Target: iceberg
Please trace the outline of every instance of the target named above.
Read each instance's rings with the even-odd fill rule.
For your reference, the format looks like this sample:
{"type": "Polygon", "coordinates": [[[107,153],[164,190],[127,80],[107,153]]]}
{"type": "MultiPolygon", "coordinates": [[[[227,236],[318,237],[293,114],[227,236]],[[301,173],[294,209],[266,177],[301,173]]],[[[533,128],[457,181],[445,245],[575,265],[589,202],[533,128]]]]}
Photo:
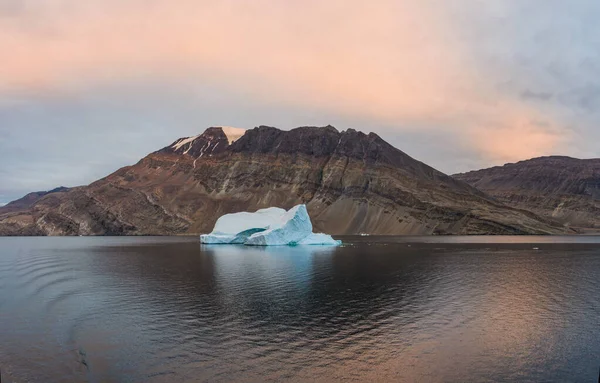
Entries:
{"type": "Polygon", "coordinates": [[[330,235],[312,232],[312,224],[305,205],[301,204],[293,207],[289,211],[279,208],[273,207],[259,210],[255,213],[243,212],[224,215],[218,219],[213,230],[210,234],[204,234],[199,237],[203,244],[241,244],[255,246],[327,245],[334,246],[340,245],[341,241],[333,239],[330,235]]]}
{"type": "Polygon", "coordinates": [[[342,241],[333,239],[331,236],[323,233],[311,233],[311,234],[299,241],[297,245],[317,245],[336,246],[342,244],[342,241]]]}
{"type": "Polygon", "coordinates": [[[210,234],[204,234],[200,236],[202,243],[213,244],[243,244],[252,234],[266,230],[274,222],[279,220],[287,211],[280,208],[272,207],[271,208],[261,209],[254,213],[244,212],[223,215],[217,221],[213,230],[210,234]]]}

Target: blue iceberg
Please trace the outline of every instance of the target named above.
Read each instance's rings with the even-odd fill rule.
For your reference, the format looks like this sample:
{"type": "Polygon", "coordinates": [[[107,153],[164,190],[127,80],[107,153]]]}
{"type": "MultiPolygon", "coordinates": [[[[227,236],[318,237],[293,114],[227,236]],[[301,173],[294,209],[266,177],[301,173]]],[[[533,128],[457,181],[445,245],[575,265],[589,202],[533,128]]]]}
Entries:
{"type": "Polygon", "coordinates": [[[330,235],[312,232],[312,224],[305,205],[301,204],[294,207],[287,211],[283,209],[274,207],[259,210],[253,213],[243,212],[224,215],[218,219],[213,230],[210,234],[204,234],[199,237],[203,244],[240,244],[256,246],[282,246],[305,245],[324,245],[335,246],[340,245],[341,241],[333,239],[330,235]]]}

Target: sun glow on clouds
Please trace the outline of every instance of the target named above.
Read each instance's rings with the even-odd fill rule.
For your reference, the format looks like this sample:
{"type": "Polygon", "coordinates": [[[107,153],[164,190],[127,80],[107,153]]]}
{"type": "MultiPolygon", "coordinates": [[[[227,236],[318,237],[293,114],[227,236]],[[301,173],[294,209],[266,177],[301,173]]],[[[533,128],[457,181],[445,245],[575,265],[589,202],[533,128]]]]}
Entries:
{"type": "Polygon", "coordinates": [[[199,87],[207,80],[246,92],[262,102],[319,109],[349,117],[367,118],[400,129],[424,129],[429,126],[454,133],[466,144],[490,160],[517,160],[551,152],[568,138],[567,133],[555,127],[536,110],[516,98],[498,90],[492,73],[478,63],[472,47],[465,42],[455,21],[445,13],[444,3],[432,0],[367,2],[355,0],[315,1],[222,1],[216,2],[184,0],[175,2],[164,0],[97,1],[49,0],[44,2],[22,2],[0,19],[0,48],[8,52],[0,69],[0,93],[13,94],[31,91],[49,96],[73,89],[89,91],[99,84],[127,82],[131,78],[150,78],[168,82],[185,80],[188,87],[199,87]]]}

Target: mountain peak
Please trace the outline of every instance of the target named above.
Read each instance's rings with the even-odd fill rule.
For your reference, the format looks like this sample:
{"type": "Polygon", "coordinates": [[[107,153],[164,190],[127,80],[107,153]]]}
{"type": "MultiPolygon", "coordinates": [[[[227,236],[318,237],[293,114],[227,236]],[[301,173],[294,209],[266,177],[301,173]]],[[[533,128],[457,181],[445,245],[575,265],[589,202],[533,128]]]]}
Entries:
{"type": "Polygon", "coordinates": [[[252,129],[247,130],[230,127],[210,127],[201,134],[196,136],[181,138],[159,152],[172,153],[194,157],[194,168],[197,160],[226,152],[239,153],[269,153],[274,155],[285,154],[325,157],[336,155],[346,156],[370,163],[379,162],[394,166],[400,166],[406,171],[423,175],[427,177],[440,177],[442,174],[412,158],[403,152],[395,148],[373,132],[367,134],[361,131],[350,128],[341,132],[331,125],[321,126],[302,126],[288,130],[282,130],[271,126],[261,125],[252,129]]]}
{"type": "Polygon", "coordinates": [[[238,128],[227,126],[220,126],[216,127],[212,127],[214,128],[221,129],[226,136],[228,140],[230,145],[244,135],[246,131],[246,129],[238,128]]]}
{"type": "Polygon", "coordinates": [[[158,151],[165,153],[174,153],[184,155],[189,155],[193,157],[200,158],[206,155],[211,155],[219,153],[225,150],[226,148],[245,134],[246,130],[232,127],[209,127],[201,134],[194,136],[180,138],[168,146],[158,151]]]}

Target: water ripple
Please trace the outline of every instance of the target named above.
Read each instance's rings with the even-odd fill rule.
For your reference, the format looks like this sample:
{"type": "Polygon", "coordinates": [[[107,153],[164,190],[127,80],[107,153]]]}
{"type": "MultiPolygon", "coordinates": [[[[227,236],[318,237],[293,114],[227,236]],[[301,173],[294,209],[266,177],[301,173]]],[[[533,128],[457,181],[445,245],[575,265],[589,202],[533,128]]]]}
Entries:
{"type": "Polygon", "coordinates": [[[521,239],[504,245],[466,244],[462,242],[406,243],[407,239],[358,238],[352,245],[330,250],[300,248],[250,249],[239,247],[201,247],[193,240],[88,238],[63,242],[59,240],[6,241],[0,263],[0,320],[5,331],[0,332],[0,366],[9,364],[14,375],[33,381],[248,382],[417,381],[594,381],[598,368],[594,355],[600,354],[600,335],[597,330],[600,307],[600,247],[586,238],[585,243],[551,244],[546,238],[542,250],[534,251],[521,239]]]}

